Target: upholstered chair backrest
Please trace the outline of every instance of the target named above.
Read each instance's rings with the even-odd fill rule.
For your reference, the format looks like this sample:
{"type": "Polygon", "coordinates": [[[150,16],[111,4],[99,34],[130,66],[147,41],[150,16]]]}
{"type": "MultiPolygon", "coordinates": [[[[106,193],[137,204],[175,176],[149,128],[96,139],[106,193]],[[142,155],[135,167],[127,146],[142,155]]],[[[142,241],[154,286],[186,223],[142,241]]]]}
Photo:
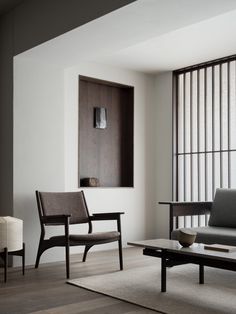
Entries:
{"type": "Polygon", "coordinates": [[[84,195],[82,191],[80,192],[38,192],[39,198],[39,202],[40,202],[39,206],[41,206],[41,215],[55,215],[70,214],[71,216],[70,220],[70,224],[85,223],[89,223],[89,215],[84,195]]]}

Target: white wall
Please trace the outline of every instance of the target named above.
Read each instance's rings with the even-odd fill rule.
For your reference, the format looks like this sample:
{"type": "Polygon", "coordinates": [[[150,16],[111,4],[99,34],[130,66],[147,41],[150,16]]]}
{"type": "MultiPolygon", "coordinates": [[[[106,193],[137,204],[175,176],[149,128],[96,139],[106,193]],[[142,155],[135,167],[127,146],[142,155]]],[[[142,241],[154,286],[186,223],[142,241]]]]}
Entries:
{"type": "MultiPolygon", "coordinates": [[[[63,70],[26,59],[16,57],[14,61],[14,216],[23,219],[24,223],[24,240],[26,244],[26,264],[34,264],[39,238],[39,222],[35,198],[35,190],[56,190],[60,191],[64,190],[64,89],[63,70]]],[[[49,260],[53,259],[52,253],[48,252],[49,260]]]]}
{"type": "MultiPolygon", "coordinates": [[[[129,85],[134,86],[134,188],[100,188],[94,189],[90,188],[84,189],[91,212],[108,211],[118,211],[122,210],[126,214],[122,217],[123,237],[124,246],[129,241],[145,238],[151,234],[150,230],[153,230],[153,209],[155,205],[150,199],[154,200],[154,191],[155,193],[153,170],[155,166],[154,161],[153,147],[154,147],[152,130],[153,124],[148,120],[152,115],[153,106],[154,78],[151,76],[136,72],[115,67],[92,63],[84,63],[76,67],[70,68],[65,71],[65,111],[66,115],[65,134],[65,185],[67,190],[76,190],[78,185],[78,113],[78,76],[82,75],[129,85]]],[[[97,230],[104,230],[105,227],[109,228],[109,223],[103,223],[97,230]]],[[[113,248],[115,244],[109,246],[113,248]]]]}
{"type": "MultiPolygon", "coordinates": [[[[134,121],[134,188],[110,188],[84,189],[91,212],[106,211],[124,211],[126,215],[122,216],[123,238],[124,245],[129,241],[151,237],[156,229],[155,222],[156,209],[155,198],[155,133],[155,119],[153,115],[154,103],[154,85],[155,81],[153,77],[132,71],[95,64],[85,64],[65,70],[20,57],[16,57],[14,64],[14,216],[24,219],[24,238],[27,250],[27,264],[34,264],[39,237],[39,224],[35,198],[35,189],[50,191],[76,190],[78,185],[78,78],[79,74],[135,86],[134,121]]],[[[42,256],[42,262],[65,259],[63,249],[50,249],[42,256]]],[[[116,227],[112,224],[99,222],[95,231],[116,227]]],[[[113,244],[99,247],[103,250],[117,245],[113,244]]],[[[73,248],[72,253],[79,249],[73,248]]]]}
{"type": "Polygon", "coordinates": [[[155,163],[156,181],[156,230],[155,237],[168,237],[169,225],[169,207],[165,205],[158,205],[158,201],[167,201],[172,200],[172,72],[165,72],[156,76],[155,81],[155,108],[153,113],[156,118],[156,135],[155,139],[156,143],[156,159],[155,163]]]}

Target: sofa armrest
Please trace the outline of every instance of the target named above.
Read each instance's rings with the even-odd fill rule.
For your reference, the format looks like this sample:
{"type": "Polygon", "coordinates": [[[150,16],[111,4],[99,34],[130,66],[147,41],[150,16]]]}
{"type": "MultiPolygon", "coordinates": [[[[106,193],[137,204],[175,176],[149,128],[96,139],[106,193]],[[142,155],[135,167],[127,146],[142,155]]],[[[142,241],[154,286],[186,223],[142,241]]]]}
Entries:
{"type": "Polygon", "coordinates": [[[213,202],[209,201],[197,202],[180,202],[169,201],[165,202],[159,202],[159,204],[165,205],[169,205],[169,236],[171,239],[171,232],[173,231],[174,227],[174,217],[176,220],[176,224],[178,227],[178,217],[197,216],[204,215],[207,217],[208,214],[210,214],[213,202]]]}
{"type": "Polygon", "coordinates": [[[201,202],[159,202],[159,204],[165,205],[169,205],[169,208],[172,215],[171,214],[172,217],[185,216],[200,215],[209,214],[211,210],[213,202],[209,201],[203,201],[201,202]]]}

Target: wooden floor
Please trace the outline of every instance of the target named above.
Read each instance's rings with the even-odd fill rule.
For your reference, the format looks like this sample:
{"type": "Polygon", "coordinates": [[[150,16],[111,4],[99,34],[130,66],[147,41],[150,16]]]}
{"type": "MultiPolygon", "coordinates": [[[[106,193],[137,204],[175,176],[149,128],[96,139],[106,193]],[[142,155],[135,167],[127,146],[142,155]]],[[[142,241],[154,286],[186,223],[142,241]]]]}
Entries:
{"type": "MultiPolygon", "coordinates": [[[[43,313],[58,314],[92,313],[101,314],[111,314],[156,313],[156,312],[125,302],[77,287],[65,283],[65,264],[61,262],[40,265],[39,270],[32,267],[27,267],[25,276],[22,276],[20,269],[16,268],[9,269],[8,283],[3,284],[3,270],[0,268],[0,314],[13,314],[30,313],[39,314],[43,313]]],[[[82,255],[75,255],[71,256],[71,279],[117,271],[119,268],[117,251],[108,251],[104,252],[93,252],[89,253],[86,263],[81,262],[82,255]]],[[[155,259],[142,255],[142,250],[134,248],[124,249],[124,268],[129,269],[135,267],[154,264],[155,259]]]]}

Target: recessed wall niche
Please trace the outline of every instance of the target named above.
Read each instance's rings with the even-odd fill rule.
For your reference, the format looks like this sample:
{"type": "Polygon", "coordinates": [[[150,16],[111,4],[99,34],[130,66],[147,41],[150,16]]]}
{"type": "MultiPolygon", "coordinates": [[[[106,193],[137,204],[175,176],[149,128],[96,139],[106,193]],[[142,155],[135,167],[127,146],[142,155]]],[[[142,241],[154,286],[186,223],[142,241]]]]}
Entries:
{"type": "Polygon", "coordinates": [[[79,186],[86,186],[115,187],[133,187],[133,146],[134,112],[134,87],[116,83],[83,76],[79,76],[79,186]]]}

